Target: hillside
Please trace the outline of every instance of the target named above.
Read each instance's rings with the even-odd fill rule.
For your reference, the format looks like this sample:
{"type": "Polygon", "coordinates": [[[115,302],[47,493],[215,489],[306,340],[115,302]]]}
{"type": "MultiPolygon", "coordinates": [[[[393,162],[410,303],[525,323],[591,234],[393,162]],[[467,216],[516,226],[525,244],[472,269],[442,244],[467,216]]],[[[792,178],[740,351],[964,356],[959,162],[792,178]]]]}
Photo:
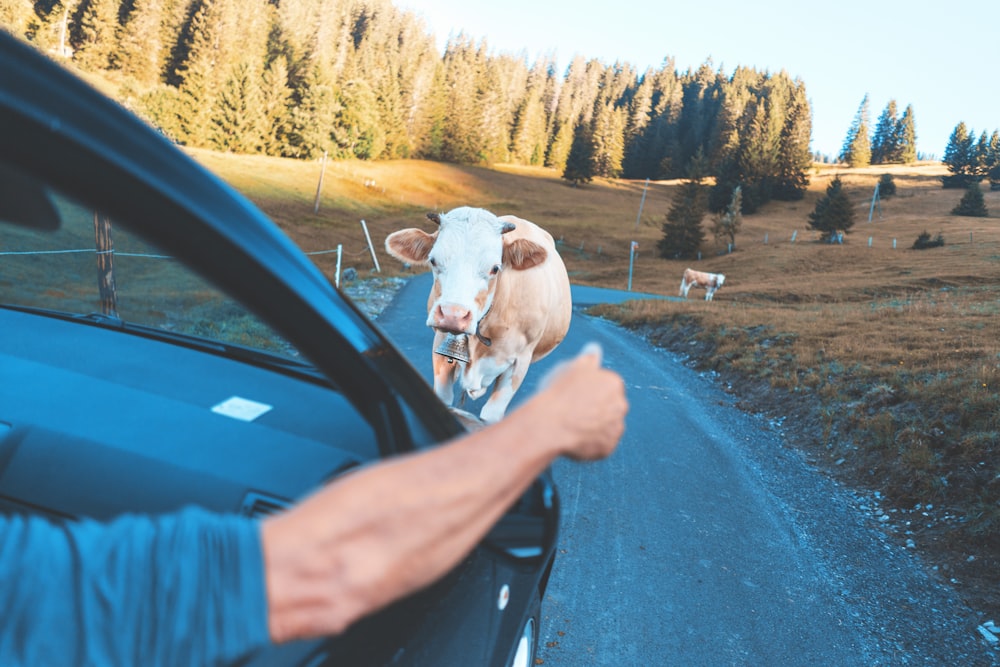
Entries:
{"type": "MultiPolygon", "coordinates": [[[[936,163],[855,170],[827,168],[813,170],[806,198],[794,203],[771,202],[755,215],[745,216],[732,254],[708,240],[701,261],[669,261],[658,258],[655,249],[676,181],[650,182],[637,224],[645,181],[599,181],[575,189],[549,169],[507,166],[492,169],[416,161],[332,162],[326,166],[319,212],[312,212],[321,163],[198,152],[194,156],[257,202],[308,252],[344,248],[344,267],[355,267],[362,278],[376,275],[359,220],[366,220],[383,275],[409,275],[407,270],[381,250],[385,235],[404,226],[431,228],[423,213],[470,204],[531,219],[554,233],[574,282],[623,289],[629,284],[629,243],[639,243],[633,270],[633,290],[676,296],[684,266],[727,274],[726,283],[710,304],[695,290],[688,301],[636,302],[624,308],[605,308],[597,312],[640,330],[654,342],[689,356],[691,365],[712,370],[747,409],[768,414],[809,460],[864,494],[878,494],[888,517],[882,525],[956,585],[974,609],[999,614],[1000,492],[995,452],[1000,444],[1000,373],[996,318],[1000,308],[1000,192],[985,192],[990,218],[966,218],[949,215],[963,192],[939,187],[944,168],[936,163]],[[843,246],[820,243],[806,225],[807,217],[835,174],[840,174],[858,217],[843,246]],[[882,199],[867,222],[875,184],[883,173],[893,174],[898,194],[882,199]],[[912,243],[922,231],[945,237],[944,247],[913,251],[912,243]]],[[[314,260],[333,279],[336,255],[323,253],[314,260]]]]}

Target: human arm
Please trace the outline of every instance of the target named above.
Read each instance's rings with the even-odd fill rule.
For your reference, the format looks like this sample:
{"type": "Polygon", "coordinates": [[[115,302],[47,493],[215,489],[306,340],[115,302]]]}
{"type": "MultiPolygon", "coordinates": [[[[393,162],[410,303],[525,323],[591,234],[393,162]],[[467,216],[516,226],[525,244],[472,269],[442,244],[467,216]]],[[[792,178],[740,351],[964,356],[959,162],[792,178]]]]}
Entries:
{"type": "Polygon", "coordinates": [[[583,461],[602,458],[612,453],[622,434],[627,406],[621,377],[602,367],[599,350],[586,352],[555,370],[538,393],[499,422],[442,446],[370,466],[322,489],[287,512],[265,521],[261,528],[268,606],[268,628],[275,642],[341,632],[353,622],[434,581],[456,565],[471,550],[534,479],[561,455],[583,461]]]}
{"type": "Polygon", "coordinates": [[[258,522],[247,518],[213,513],[194,507],[159,517],[125,515],[106,523],[88,520],[52,522],[37,516],[0,516],[0,607],[3,611],[3,629],[0,633],[0,665],[225,665],[269,643],[258,522]]]}

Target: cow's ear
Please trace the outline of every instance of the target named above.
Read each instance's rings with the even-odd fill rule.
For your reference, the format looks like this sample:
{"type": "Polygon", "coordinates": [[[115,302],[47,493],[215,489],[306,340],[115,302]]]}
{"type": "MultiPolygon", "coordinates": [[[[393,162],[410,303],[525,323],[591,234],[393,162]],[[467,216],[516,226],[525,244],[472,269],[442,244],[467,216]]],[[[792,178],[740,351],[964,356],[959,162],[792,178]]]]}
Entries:
{"type": "Polygon", "coordinates": [[[415,264],[422,264],[426,262],[430,251],[437,237],[437,232],[429,234],[419,229],[411,228],[398,231],[391,234],[386,238],[385,247],[390,255],[406,263],[415,264]]]}
{"type": "Polygon", "coordinates": [[[521,238],[504,244],[503,255],[503,263],[516,270],[526,270],[543,263],[547,257],[547,249],[532,241],[521,238]]]}
{"type": "Polygon", "coordinates": [[[436,224],[440,226],[441,221],[440,220],[440,214],[435,212],[428,212],[426,215],[427,218],[432,221],[436,224]]]}

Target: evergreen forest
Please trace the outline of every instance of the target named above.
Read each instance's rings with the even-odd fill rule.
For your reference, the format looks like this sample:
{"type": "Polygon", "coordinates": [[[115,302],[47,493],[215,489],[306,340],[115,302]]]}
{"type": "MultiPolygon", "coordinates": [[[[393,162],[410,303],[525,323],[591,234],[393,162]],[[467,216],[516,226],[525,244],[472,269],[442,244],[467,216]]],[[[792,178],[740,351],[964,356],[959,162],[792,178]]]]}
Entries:
{"type": "Polygon", "coordinates": [[[751,213],[771,199],[799,200],[809,184],[811,113],[804,82],[788,75],[738,67],[728,77],[709,60],[696,69],[679,72],[671,58],[643,72],[624,62],[609,64],[577,55],[562,73],[551,56],[529,62],[525,54],[495,53],[484,40],[452,35],[442,53],[420,16],[394,7],[389,0],[38,0],[0,0],[0,25],[44,51],[71,60],[79,69],[105,74],[121,85],[120,100],[179,144],[225,151],[313,159],[323,155],[370,160],[412,158],[476,164],[511,163],[548,166],[565,172],[568,160],[575,184],[595,176],[658,179],[687,177],[697,155],[717,183],[708,196],[711,210],[722,211],[740,186],[744,213],[751,213]]]}

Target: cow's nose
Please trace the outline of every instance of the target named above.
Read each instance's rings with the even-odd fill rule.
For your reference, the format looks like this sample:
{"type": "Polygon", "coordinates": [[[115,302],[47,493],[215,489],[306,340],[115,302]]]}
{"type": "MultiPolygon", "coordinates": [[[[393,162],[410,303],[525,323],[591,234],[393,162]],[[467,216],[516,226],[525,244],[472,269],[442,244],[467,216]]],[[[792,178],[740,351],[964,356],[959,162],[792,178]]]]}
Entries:
{"type": "Polygon", "coordinates": [[[470,326],[472,323],[472,314],[470,310],[459,305],[453,304],[439,304],[434,312],[435,327],[453,333],[470,333],[470,326]]]}

